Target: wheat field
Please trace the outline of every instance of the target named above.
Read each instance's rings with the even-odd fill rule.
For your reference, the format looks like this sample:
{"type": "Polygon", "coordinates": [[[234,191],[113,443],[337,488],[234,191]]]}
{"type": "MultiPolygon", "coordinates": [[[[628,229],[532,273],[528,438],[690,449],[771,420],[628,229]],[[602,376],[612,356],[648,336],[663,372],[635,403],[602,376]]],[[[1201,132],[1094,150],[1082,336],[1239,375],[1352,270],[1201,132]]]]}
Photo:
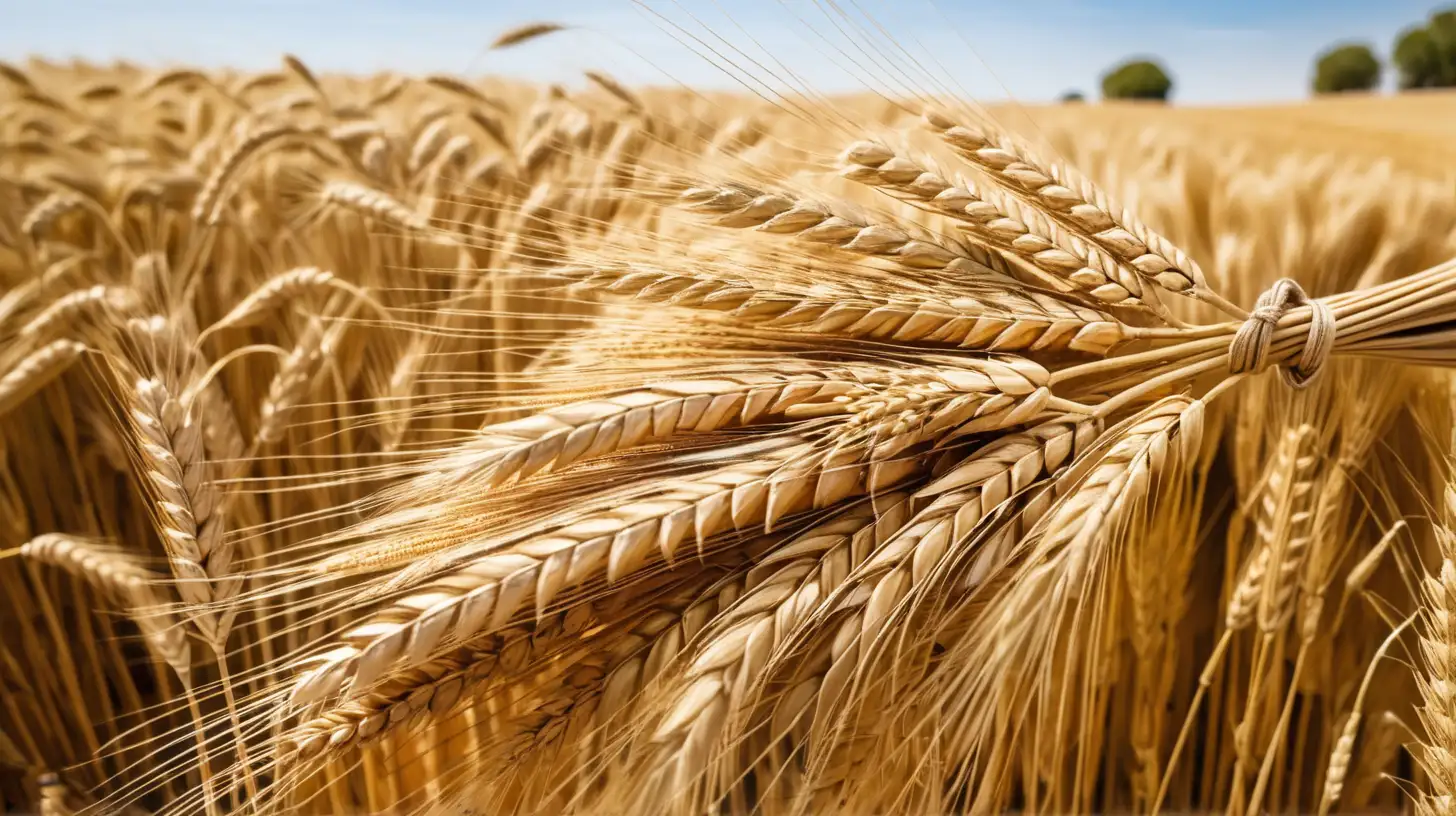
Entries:
{"type": "MultiPolygon", "coordinates": [[[[529,814],[1311,813],[1456,812],[1456,380],[1456,96],[1429,93],[1240,109],[1094,105],[980,107],[944,93],[783,97],[626,86],[598,71],[569,87],[442,76],[331,76],[287,55],[275,71],[256,73],[50,63],[0,64],[0,797],[6,812],[529,814]]],[[[554,24],[503,33],[496,49],[551,36],[554,24]]]]}

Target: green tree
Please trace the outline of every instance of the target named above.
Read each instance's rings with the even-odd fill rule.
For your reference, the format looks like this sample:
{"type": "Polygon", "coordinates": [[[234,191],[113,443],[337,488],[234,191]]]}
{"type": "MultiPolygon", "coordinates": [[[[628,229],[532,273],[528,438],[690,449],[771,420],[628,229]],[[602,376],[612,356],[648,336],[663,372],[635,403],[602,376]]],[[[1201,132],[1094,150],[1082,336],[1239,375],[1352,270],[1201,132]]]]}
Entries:
{"type": "Polygon", "coordinates": [[[1171,93],[1173,82],[1159,63],[1145,59],[1138,59],[1126,62],[1116,67],[1102,77],[1101,85],[1103,97],[1107,99],[1129,99],[1166,101],[1171,93]]]}
{"type": "Polygon", "coordinates": [[[1399,84],[1402,89],[1446,87],[1456,87],[1456,9],[1447,9],[1433,14],[1425,24],[1407,29],[1398,36],[1391,58],[1400,72],[1399,84]]]}
{"type": "Polygon", "coordinates": [[[1085,96],[1081,91],[1075,90],[1070,90],[1065,92],[1059,97],[1059,101],[1065,104],[1080,103],[1085,102],[1085,96]]]}
{"type": "Polygon", "coordinates": [[[1428,28],[1439,63],[1439,87],[1456,87],[1456,9],[1450,9],[1433,14],[1428,28]]]}
{"type": "Polygon", "coordinates": [[[1442,72],[1440,54],[1427,26],[1419,26],[1408,29],[1400,35],[1393,51],[1392,59],[1399,71],[1399,88],[1406,89],[1436,87],[1440,85],[1442,72]]]}
{"type": "Polygon", "coordinates": [[[1313,85],[1314,92],[1321,94],[1371,90],[1379,84],[1381,65],[1369,47],[1362,44],[1349,44],[1335,47],[1321,55],[1317,60],[1313,85]]]}

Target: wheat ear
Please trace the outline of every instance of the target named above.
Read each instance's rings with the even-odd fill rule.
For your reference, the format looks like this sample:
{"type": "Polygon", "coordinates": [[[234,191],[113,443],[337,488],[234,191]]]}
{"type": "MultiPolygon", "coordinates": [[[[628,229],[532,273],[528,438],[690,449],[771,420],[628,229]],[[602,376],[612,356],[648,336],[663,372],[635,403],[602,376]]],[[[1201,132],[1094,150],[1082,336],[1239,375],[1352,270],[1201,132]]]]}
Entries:
{"type": "Polygon", "coordinates": [[[810,243],[859,255],[889,258],[904,267],[923,272],[939,272],[955,278],[1018,290],[1006,261],[993,252],[906,227],[874,222],[823,203],[779,193],[770,193],[742,185],[713,187],[692,187],[678,194],[678,204],[689,211],[712,216],[712,223],[728,228],[745,229],[792,237],[810,243]]]}
{"type": "Polygon", "coordinates": [[[1434,815],[1449,813],[1456,798],[1456,526],[1456,482],[1448,482],[1443,494],[1444,506],[1434,529],[1441,561],[1434,573],[1427,573],[1421,583],[1421,616],[1423,624],[1419,636],[1419,652],[1424,671],[1415,674],[1423,705],[1417,710],[1425,732],[1421,742],[1422,750],[1414,754],[1429,779],[1430,789],[1421,792],[1416,802],[1416,813],[1434,815]]]}
{"type": "Polygon", "coordinates": [[[504,49],[569,28],[564,25],[552,22],[537,22],[522,25],[508,30],[499,35],[490,44],[489,49],[504,49]]]}
{"type": "Polygon", "coordinates": [[[381,221],[406,231],[423,232],[429,230],[429,223],[427,218],[381,189],[345,180],[336,179],[325,182],[318,192],[321,202],[353,211],[370,219],[381,221]]]}
{"type": "Polygon", "coordinates": [[[643,110],[642,100],[629,90],[614,78],[600,71],[588,70],[583,73],[593,83],[623,103],[634,112],[639,112],[643,110]]]}
{"type": "Polygon", "coordinates": [[[528,630],[498,633],[486,642],[477,643],[396,674],[367,695],[326,710],[294,728],[282,739],[283,752],[303,761],[318,758],[326,751],[333,753],[380,738],[394,728],[412,725],[425,716],[442,716],[499,669],[515,675],[542,660],[543,645],[559,635],[578,636],[585,630],[592,616],[590,605],[580,605],[538,621],[528,630]]]}
{"type": "Polygon", "coordinates": [[[43,200],[27,213],[21,224],[21,231],[35,241],[40,241],[46,235],[57,220],[69,213],[86,208],[83,199],[76,194],[64,191],[56,191],[46,196],[43,200]]]}
{"type": "Polygon", "coordinates": [[[727,372],[716,378],[672,380],[590,401],[570,403],[545,410],[523,419],[487,426],[457,450],[431,463],[429,481],[492,487],[513,479],[524,479],[544,470],[564,468],[578,461],[670,439],[678,435],[709,432],[766,421],[845,413],[848,409],[838,397],[867,393],[867,383],[883,380],[887,372],[867,367],[769,374],[727,372]]]}
{"type": "Polygon", "coordinates": [[[582,520],[480,557],[414,592],[381,615],[343,634],[342,641],[318,667],[300,677],[293,687],[292,701],[303,704],[334,693],[350,678],[350,694],[360,694],[401,657],[411,664],[421,662],[447,642],[461,642],[503,627],[528,604],[543,612],[562,591],[602,577],[611,584],[661,558],[670,562],[685,539],[696,540],[700,552],[711,537],[741,529],[770,528],[784,516],[835,504],[860,492],[908,475],[914,467],[884,467],[877,473],[858,463],[858,452],[834,457],[809,456],[813,447],[789,438],[775,451],[692,478],[676,480],[650,497],[621,505],[607,513],[588,514],[582,520]]]}
{"type": "Polygon", "coordinates": [[[955,152],[1007,188],[1026,196],[1047,214],[1062,221],[1066,227],[1094,241],[1138,271],[1149,282],[1168,291],[1208,290],[1200,267],[1172,243],[1145,226],[1129,212],[1115,208],[1100,189],[1062,165],[1050,165],[1035,158],[1025,147],[987,128],[960,124],[940,113],[927,111],[923,120],[955,152]]]}
{"type": "Polygon", "coordinates": [[[277,443],[282,440],[292,411],[304,400],[315,378],[349,324],[341,320],[326,328],[322,319],[313,318],[286,357],[282,360],[278,371],[270,383],[268,391],[259,409],[259,422],[255,437],[255,445],[277,443]]]}
{"type": "Polygon", "coordinates": [[[80,578],[118,603],[137,624],[149,646],[158,658],[170,666],[185,682],[190,676],[190,647],[181,623],[168,610],[153,588],[162,583],[162,579],[140,565],[129,553],[80,538],[58,534],[46,534],[33,539],[21,547],[22,556],[37,562],[59,567],[80,578]]]}
{"type": "Polygon", "coordinates": [[[206,638],[218,647],[225,642],[233,613],[229,610],[215,611],[214,605],[229,602],[241,587],[241,578],[232,574],[233,544],[225,538],[217,488],[203,450],[202,433],[196,411],[180,402],[160,380],[153,378],[138,379],[129,394],[131,420],[138,439],[145,481],[154,496],[156,519],[182,599],[193,606],[192,617],[206,638]]]}
{"type": "Polygon", "coordinates": [[[88,349],[85,345],[71,340],[56,340],[32,352],[20,360],[0,377],[0,416],[9,413],[62,374],[88,349]]]}
{"type": "Polygon", "coordinates": [[[352,284],[337,277],[332,272],[309,266],[289,270],[274,276],[263,283],[241,300],[226,314],[207,329],[207,333],[227,328],[257,326],[272,312],[292,301],[336,290],[361,300],[369,300],[367,293],[352,284]]]}
{"type": "Polygon", "coordinates": [[[42,342],[50,339],[63,330],[70,330],[79,322],[93,320],[108,311],[119,314],[125,314],[137,304],[135,293],[130,289],[123,287],[112,287],[99,284],[91,287],[71,292],[55,300],[22,327],[18,335],[33,342],[42,342]]]}
{"type": "Polygon", "coordinates": [[[771,658],[818,611],[863,560],[899,531],[909,516],[909,494],[892,492],[867,500],[790,539],[752,569],[743,596],[708,626],[701,645],[677,678],[665,715],[651,738],[659,746],[658,763],[669,762],[677,790],[687,790],[705,768],[730,716],[752,701],[746,698],[771,658]]]}
{"type": "Polygon", "coordinates": [[[223,156],[221,161],[207,178],[198,194],[192,213],[194,220],[210,226],[216,225],[220,218],[232,180],[251,159],[265,149],[287,141],[317,137],[317,133],[289,124],[282,124],[264,127],[244,135],[235,147],[223,156]]]}
{"type": "Polygon", "coordinates": [[[958,226],[972,237],[1028,261],[1038,269],[1082,289],[1100,301],[1115,305],[1141,305],[1142,286],[1137,275],[1088,243],[1057,228],[1040,210],[992,189],[981,189],[964,178],[954,185],[938,173],[876,142],[860,142],[849,147],[842,158],[844,176],[956,220],[958,226]]]}
{"type": "Polygon", "coordinates": [[[1047,351],[1068,350],[1102,354],[1128,338],[1124,326],[1091,310],[1080,309],[1031,294],[980,292],[974,297],[943,299],[913,294],[893,298],[866,294],[820,295],[766,288],[746,280],[631,266],[601,266],[582,269],[559,269],[555,273],[571,280],[579,290],[600,292],[637,301],[711,312],[747,324],[810,334],[939,344],[992,351],[1047,351]]]}
{"type": "Polygon", "coordinates": [[[1258,623],[1262,632],[1272,632],[1284,626],[1293,614],[1299,578],[1310,549],[1316,493],[1314,478],[1318,459],[1314,450],[1318,435],[1311,425],[1301,425],[1288,430],[1278,450],[1278,457],[1263,494],[1256,532],[1262,548],[1270,551],[1277,568],[1266,572],[1258,606],[1258,623]]]}

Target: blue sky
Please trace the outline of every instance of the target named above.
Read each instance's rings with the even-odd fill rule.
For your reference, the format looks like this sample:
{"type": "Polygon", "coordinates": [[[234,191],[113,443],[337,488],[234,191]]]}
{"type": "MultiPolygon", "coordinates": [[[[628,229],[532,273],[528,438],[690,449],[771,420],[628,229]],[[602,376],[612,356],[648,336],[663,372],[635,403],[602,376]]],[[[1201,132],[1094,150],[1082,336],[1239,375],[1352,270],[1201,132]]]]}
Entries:
{"type": "Polygon", "coordinates": [[[1027,102],[1048,100],[1071,88],[1094,92],[1102,70],[1128,55],[1154,55],[1174,74],[1176,100],[1190,104],[1275,102],[1305,96],[1313,55],[1334,42],[1366,41],[1384,57],[1399,30],[1428,16],[1432,0],[1213,0],[1196,4],[1148,0],[641,0],[193,0],[0,0],[0,59],[15,61],[33,53],[49,57],[256,68],[275,67],[279,53],[293,52],[318,71],[478,72],[565,82],[587,68],[605,69],[628,81],[733,87],[734,81],[687,46],[722,48],[709,31],[737,45],[755,40],[763,49],[731,58],[740,65],[759,60],[755,73],[797,77],[820,90],[839,91],[863,86],[845,56],[855,40],[876,24],[957,88],[985,102],[1010,97],[1027,102]],[[580,27],[511,51],[486,53],[481,47],[508,26],[546,18],[580,27]],[[831,20],[826,8],[866,12],[874,22],[831,20]]]}

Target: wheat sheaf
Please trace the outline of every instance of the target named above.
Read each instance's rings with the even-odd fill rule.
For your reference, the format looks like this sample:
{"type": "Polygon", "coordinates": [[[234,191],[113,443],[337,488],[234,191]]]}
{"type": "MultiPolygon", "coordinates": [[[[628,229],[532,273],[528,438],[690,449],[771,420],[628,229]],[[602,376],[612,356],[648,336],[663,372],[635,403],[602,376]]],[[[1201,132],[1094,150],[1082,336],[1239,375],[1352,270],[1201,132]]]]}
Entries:
{"type": "MultiPolygon", "coordinates": [[[[291,55],[265,74],[3,64],[0,168],[0,525],[6,630],[0,634],[0,801],[56,812],[732,813],[1301,812],[1369,808],[1449,813],[1456,777],[1451,658],[1453,385],[1442,373],[1456,358],[1456,206],[1443,186],[1388,168],[1239,146],[1213,152],[1171,127],[1130,146],[1072,130],[1059,146],[1008,128],[1000,116],[945,94],[890,37],[865,46],[915,87],[894,101],[779,95],[761,104],[636,87],[593,68],[581,90],[435,76],[330,77],[291,55]],[[1182,250],[1066,161],[1073,154],[1105,173],[1190,246],[1182,250]]],[[[494,49],[544,47],[567,26],[538,22],[499,35],[494,49]]]]}

